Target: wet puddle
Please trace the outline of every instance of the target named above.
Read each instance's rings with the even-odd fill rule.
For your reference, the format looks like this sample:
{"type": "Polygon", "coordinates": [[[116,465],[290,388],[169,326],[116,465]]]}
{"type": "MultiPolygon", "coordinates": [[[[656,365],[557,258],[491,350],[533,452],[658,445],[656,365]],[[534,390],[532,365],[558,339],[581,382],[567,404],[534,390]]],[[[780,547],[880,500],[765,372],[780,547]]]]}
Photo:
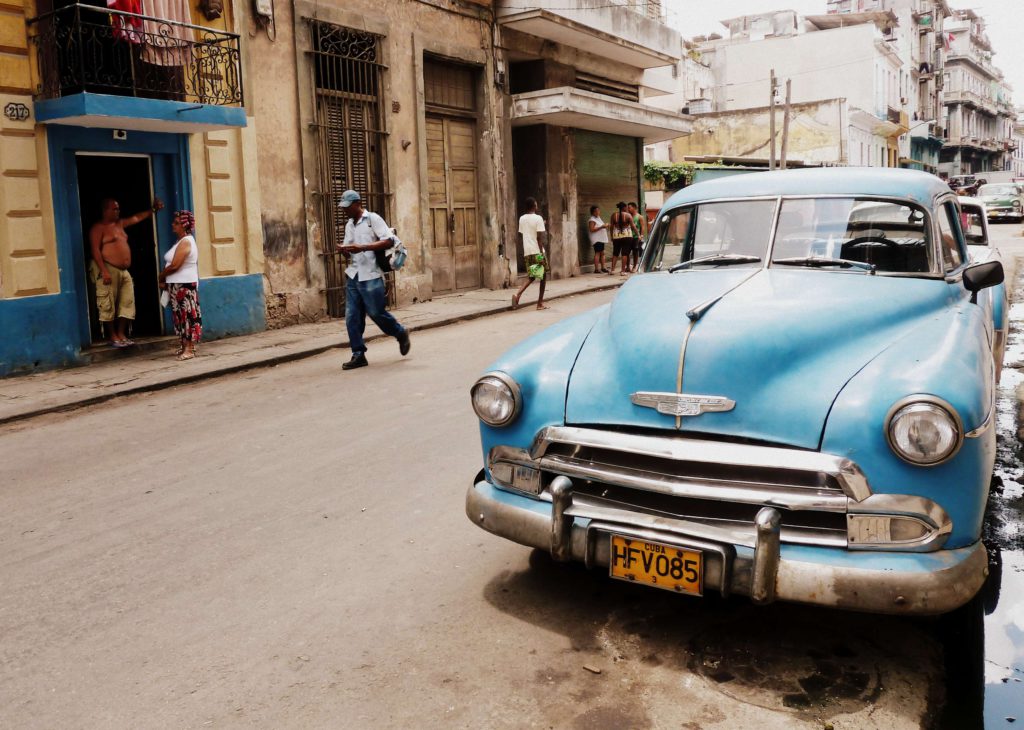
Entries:
{"type": "MultiPolygon", "coordinates": [[[[997,459],[985,529],[985,540],[989,554],[990,576],[982,592],[981,613],[974,626],[959,626],[945,637],[947,702],[938,726],[949,730],[1024,727],[1024,446],[1016,434],[1024,425],[1018,422],[1016,389],[1024,382],[1024,302],[1011,307],[1011,329],[997,402],[997,459]]],[[[1016,291],[1021,292],[1024,279],[1018,278],[1016,291]]]]}

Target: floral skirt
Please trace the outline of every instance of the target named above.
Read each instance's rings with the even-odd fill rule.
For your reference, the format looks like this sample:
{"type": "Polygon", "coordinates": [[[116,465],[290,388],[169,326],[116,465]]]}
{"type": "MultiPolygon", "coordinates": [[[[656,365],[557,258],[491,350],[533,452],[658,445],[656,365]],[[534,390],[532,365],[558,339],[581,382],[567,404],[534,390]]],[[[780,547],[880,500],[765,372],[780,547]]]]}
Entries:
{"type": "Polygon", "coordinates": [[[198,285],[194,283],[169,283],[168,288],[174,329],[180,340],[197,343],[201,340],[202,330],[202,317],[198,299],[198,285]]]}

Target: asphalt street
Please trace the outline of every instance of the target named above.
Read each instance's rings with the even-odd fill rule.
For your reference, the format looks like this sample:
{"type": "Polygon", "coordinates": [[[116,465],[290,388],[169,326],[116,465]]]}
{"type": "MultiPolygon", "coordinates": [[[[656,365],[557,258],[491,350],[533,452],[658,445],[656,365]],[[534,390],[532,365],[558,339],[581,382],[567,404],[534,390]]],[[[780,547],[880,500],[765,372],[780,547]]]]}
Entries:
{"type": "Polygon", "coordinates": [[[476,421],[469,405],[468,386],[498,353],[543,326],[612,299],[611,291],[554,301],[544,313],[529,308],[419,334],[405,360],[392,341],[370,345],[371,367],[342,374],[339,350],[277,367],[211,380],[0,428],[0,727],[662,728],[915,728],[932,723],[946,693],[941,643],[931,623],[778,604],[758,609],[744,599],[690,599],[622,583],[485,534],[464,517],[464,493],[481,465],[476,421]]]}

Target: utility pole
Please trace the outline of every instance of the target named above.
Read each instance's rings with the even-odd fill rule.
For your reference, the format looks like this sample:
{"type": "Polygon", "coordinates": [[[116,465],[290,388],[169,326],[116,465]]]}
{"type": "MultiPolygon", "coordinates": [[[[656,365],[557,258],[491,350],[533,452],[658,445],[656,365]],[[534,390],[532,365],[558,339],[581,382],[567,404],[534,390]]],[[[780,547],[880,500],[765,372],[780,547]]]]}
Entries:
{"type": "Polygon", "coordinates": [[[786,84],[786,92],[784,108],[784,112],[781,147],[781,162],[780,166],[783,171],[787,166],[787,154],[790,116],[791,92],[791,79],[787,79],[786,84]]]}
{"type": "Polygon", "coordinates": [[[769,170],[774,170],[776,161],[776,143],[775,120],[775,96],[777,88],[777,81],[774,69],[770,70],[770,101],[769,105],[770,113],[770,147],[769,170]]]}

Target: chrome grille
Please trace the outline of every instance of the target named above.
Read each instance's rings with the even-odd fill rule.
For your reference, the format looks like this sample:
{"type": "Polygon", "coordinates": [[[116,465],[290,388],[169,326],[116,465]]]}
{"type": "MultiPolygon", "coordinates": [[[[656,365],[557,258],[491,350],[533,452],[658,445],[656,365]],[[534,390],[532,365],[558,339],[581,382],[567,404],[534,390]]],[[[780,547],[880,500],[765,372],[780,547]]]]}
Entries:
{"type": "Polygon", "coordinates": [[[552,427],[540,431],[527,457],[534,467],[541,469],[545,484],[559,474],[573,480],[573,505],[577,514],[641,513],[752,533],[755,514],[763,506],[779,507],[783,512],[782,541],[792,543],[847,545],[845,516],[851,502],[870,496],[870,490],[861,470],[849,460],[815,452],[669,436],[632,434],[574,427],[552,427]]]}
{"type": "Polygon", "coordinates": [[[858,466],[850,460],[816,452],[686,438],[630,434],[575,427],[552,427],[541,430],[531,447],[530,456],[543,470],[574,477],[673,495],[752,504],[774,504],[787,509],[846,512],[849,498],[859,502],[872,494],[867,481],[858,466]]]}

